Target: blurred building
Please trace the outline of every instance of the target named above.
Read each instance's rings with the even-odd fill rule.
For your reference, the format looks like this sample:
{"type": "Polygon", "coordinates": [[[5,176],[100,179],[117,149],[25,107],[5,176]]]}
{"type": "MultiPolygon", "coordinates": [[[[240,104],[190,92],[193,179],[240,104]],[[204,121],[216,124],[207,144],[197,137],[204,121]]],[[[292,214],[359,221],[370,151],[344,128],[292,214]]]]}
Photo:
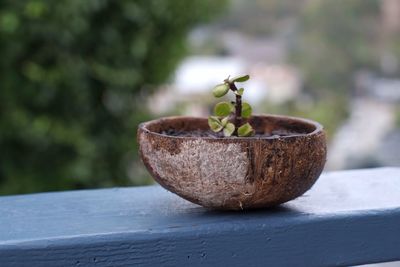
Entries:
{"type": "Polygon", "coordinates": [[[331,169],[341,169],[386,166],[396,166],[400,165],[400,129],[396,127],[396,116],[397,108],[400,102],[400,79],[379,77],[367,72],[359,72],[356,76],[356,96],[351,103],[350,116],[348,120],[342,125],[336,134],[329,151],[329,158],[327,166],[331,169]]]}

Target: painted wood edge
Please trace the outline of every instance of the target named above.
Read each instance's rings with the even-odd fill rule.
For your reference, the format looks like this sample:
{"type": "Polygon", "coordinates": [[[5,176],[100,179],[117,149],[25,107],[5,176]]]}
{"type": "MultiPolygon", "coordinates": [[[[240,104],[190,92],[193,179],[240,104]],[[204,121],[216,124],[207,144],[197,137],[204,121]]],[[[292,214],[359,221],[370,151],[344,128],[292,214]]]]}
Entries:
{"type": "Polygon", "coordinates": [[[0,246],[1,266],[124,266],[128,265],[151,266],[155,265],[170,266],[181,266],[218,265],[241,266],[245,265],[258,266],[342,266],[400,260],[400,208],[395,209],[345,213],[332,216],[312,216],[306,214],[295,219],[289,218],[283,222],[270,224],[265,218],[226,224],[210,224],[190,229],[173,228],[166,231],[157,231],[133,232],[39,240],[29,240],[14,244],[4,244],[0,246]]]}

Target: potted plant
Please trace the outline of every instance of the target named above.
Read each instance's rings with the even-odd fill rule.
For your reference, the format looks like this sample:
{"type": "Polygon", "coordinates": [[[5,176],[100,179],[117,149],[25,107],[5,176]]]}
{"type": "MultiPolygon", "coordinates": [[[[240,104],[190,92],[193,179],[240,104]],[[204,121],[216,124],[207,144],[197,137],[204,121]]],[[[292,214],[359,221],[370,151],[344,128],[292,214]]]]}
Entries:
{"type": "Polygon", "coordinates": [[[252,115],[252,107],[247,103],[242,101],[243,88],[237,88],[236,83],[248,81],[249,75],[225,79],[223,83],[216,86],[213,90],[214,97],[222,97],[230,91],[235,95],[235,102],[219,102],[214,109],[215,115],[208,118],[179,116],[163,118],[139,124],[138,137],[141,158],[150,173],[158,183],[168,190],[190,201],[210,208],[235,210],[275,206],[293,199],[303,194],[315,183],[323,169],[326,159],[326,136],[320,123],[305,119],[285,116],[269,115],[252,115]]]}

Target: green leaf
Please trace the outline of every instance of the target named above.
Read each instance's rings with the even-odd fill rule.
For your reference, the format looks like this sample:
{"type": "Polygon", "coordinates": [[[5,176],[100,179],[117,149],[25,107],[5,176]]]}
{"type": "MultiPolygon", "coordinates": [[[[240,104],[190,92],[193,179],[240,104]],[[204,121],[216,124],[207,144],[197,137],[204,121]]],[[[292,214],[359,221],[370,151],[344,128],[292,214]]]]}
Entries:
{"type": "Polygon", "coordinates": [[[235,127],[233,123],[227,123],[223,130],[224,136],[231,136],[235,130],[235,127]]]}
{"type": "Polygon", "coordinates": [[[221,102],[217,104],[216,104],[214,108],[214,112],[216,116],[226,116],[230,114],[234,109],[234,107],[231,103],[227,102],[221,102]]]}
{"type": "Polygon", "coordinates": [[[235,92],[236,95],[238,95],[242,96],[244,91],[244,88],[241,88],[236,91],[235,92]]]}
{"type": "Polygon", "coordinates": [[[252,127],[249,123],[245,123],[247,124],[244,124],[238,128],[238,136],[242,137],[246,137],[250,136],[254,134],[254,131],[252,127]]]}
{"type": "Polygon", "coordinates": [[[229,118],[230,117],[226,117],[222,119],[221,122],[222,126],[225,127],[227,125],[229,118]]]}
{"type": "Polygon", "coordinates": [[[222,123],[219,119],[219,118],[214,116],[210,116],[208,119],[208,125],[209,125],[211,130],[215,132],[218,132],[222,130],[223,128],[222,123]]]}
{"type": "Polygon", "coordinates": [[[240,76],[237,76],[231,79],[230,78],[230,82],[244,82],[248,80],[249,80],[250,76],[248,75],[244,75],[240,76]]]}
{"type": "Polygon", "coordinates": [[[229,85],[225,83],[224,84],[220,84],[214,87],[213,90],[213,95],[218,98],[224,96],[229,90],[229,85]]]}
{"type": "Polygon", "coordinates": [[[242,110],[241,114],[243,118],[247,118],[251,117],[252,113],[252,108],[249,103],[245,102],[243,102],[242,105],[242,110]]]}

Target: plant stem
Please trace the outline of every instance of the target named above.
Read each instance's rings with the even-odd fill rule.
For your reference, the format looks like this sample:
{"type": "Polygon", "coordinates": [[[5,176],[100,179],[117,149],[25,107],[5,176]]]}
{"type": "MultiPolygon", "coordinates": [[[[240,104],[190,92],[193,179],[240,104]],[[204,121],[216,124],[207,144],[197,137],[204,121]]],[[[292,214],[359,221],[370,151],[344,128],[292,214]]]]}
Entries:
{"type": "MultiPolygon", "coordinates": [[[[237,94],[234,95],[236,95],[235,108],[234,120],[235,130],[233,134],[233,135],[237,136],[237,131],[240,126],[242,119],[241,113],[242,109],[242,99],[241,95],[237,94]]],[[[229,83],[229,86],[232,91],[235,92],[238,90],[234,83],[229,83]]]]}

